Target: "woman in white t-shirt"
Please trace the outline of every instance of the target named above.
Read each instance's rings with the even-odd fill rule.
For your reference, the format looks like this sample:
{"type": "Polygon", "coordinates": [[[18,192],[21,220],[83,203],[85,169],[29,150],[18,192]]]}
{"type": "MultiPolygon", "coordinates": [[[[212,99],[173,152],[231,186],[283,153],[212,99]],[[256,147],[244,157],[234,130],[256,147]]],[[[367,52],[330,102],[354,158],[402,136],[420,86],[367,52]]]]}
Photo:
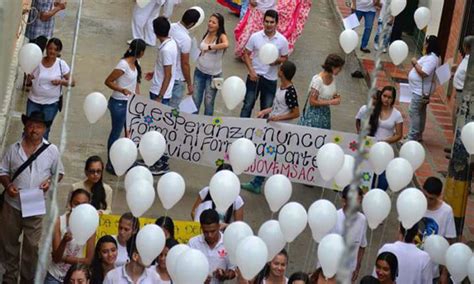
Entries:
{"type": "Polygon", "coordinates": [[[198,58],[196,68],[194,74],[194,83],[195,89],[193,95],[193,99],[197,109],[196,114],[198,113],[202,102],[204,99],[204,115],[212,116],[214,111],[214,103],[217,91],[216,87],[213,84],[213,79],[222,77],[222,62],[224,51],[228,48],[229,44],[224,25],[224,18],[220,13],[215,13],[210,16],[208,23],[208,29],[203,38],[200,45],[201,52],[198,58]]]}
{"type": "MultiPolygon", "coordinates": [[[[69,230],[69,219],[71,212],[71,210],[58,218],[54,229],[52,245],[52,261],[49,266],[47,275],[44,282],[49,284],[62,283],[63,280],[68,270],[72,264],[82,263],[88,265],[91,263],[94,253],[95,233],[88,239],[85,245],[79,245],[72,241],[74,237],[69,230]]],[[[72,192],[69,202],[72,209],[81,204],[86,204],[90,202],[90,193],[83,189],[78,189],[72,192]]]]}
{"type": "MultiPolygon", "coordinates": [[[[129,47],[122,58],[114,69],[105,80],[105,85],[113,90],[112,96],[110,97],[108,105],[111,115],[112,128],[108,140],[108,154],[112,145],[120,136],[125,127],[126,119],[126,111],[128,99],[132,94],[140,94],[139,84],[141,80],[141,67],[138,60],[144,55],[146,47],[146,42],[140,39],[136,39],[131,42],[129,47]]],[[[112,164],[110,162],[110,156],[108,159],[106,169],[110,174],[115,174],[112,164]]],[[[125,128],[125,133],[127,136],[127,132],[125,128]]]]}
{"type": "MultiPolygon", "coordinates": [[[[374,109],[369,119],[369,136],[374,136],[377,141],[382,141],[393,144],[401,140],[403,133],[403,118],[400,112],[394,106],[396,99],[396,89],[392,86],[385,86],[382,90],[377,93],[377,97],[375,100],[374,109]]],[[[378,177],[378,185],[372,185],[374,187],[386,190],[388,186],[385,176],[385,172],[378,177]]],[[[356,120],[360,120],[367,111],[367,107],[363,105],[356,116],[356,120]]]]}
{"type": "Polygon", "coordinates": [[[100,238],[97,243],[95,249],[94,257],[90,266],[91,272],[91,279],[90,284],[102,284],[104,279],[106,275],[110,270],[114,269],[118,254],[117,242],[113,236],[109,235],[105,235],[100,238]]]}
{"type": "MultiPolygon", "coordinates": [[[[199,222],[199,218],[202,212],[208,209],[215,209],[215,204],[211,197],[209,187],[205,187],[200,191],[198,196],[194,204],[191,212],[191,216],[194,221],[199,222]]],[[[229,207],[224,216],[220,216],[221,220],[221,228],[222,230],[226,228],[229,223],[236,221],[243,221],[244,209],[243,210],[244,202],[240,195],[239,195],[230,207],[229,207]]],[[[222,170],[228,170],[232,171],[232,166],[228,164],[222,164],[217,168],[216,173],[222,170]]]]}
{"type": "Polygon", "coordinates": [[[268,262],[255,278],[251,281],[247,281],[242,278],[241,275],[238,275],[238,284],[247,284],[251,283],[256,284],[284,284],[288,283],[288,279],[285,275],[288,264],[288,255],[285,249],[283,249],[269,262],[268,262]]]}
{"type": "Polygon", "coordinates": [[[156,259],[155,261],[157,265],[153,265],[149,267],[150,272],[156,273],[159,279],[157,283],[155,284],[171,284],[171,278],[167,269],[166,262],[167,255],[169,251],[173,247],[179,243],[176,240],[172,238],[168,238],[165,243],[165,245],[162,251],[156,259]]]}
{"type": "Polygon", "coordinates": [[[127,212],[122,214],[119,220],[118,227],[118,235],[114,236],[117,241],[118,255],[115,264],[116,267],[124,265],[129,261],[129,256],[127,250],[127,242],[132,236],[138,232],[140,225],[139,219],[133,216],[132,212],[127,212]]]}
{"type": "MultiPolygon", "coordinates": [[[[32,86],[28,96],[26,111],[28,116],[35,111],[40,111],[44,113],[46,121],[52,122],[57,114],[62,108],[62,100],[61,96],[62,88],[68,86],[68,82],[70,77],[70,69],[67,63],[63,60],[59,58],[63,46],[61,41],[57,38],[52,38],[47,42],[46,49],[46,55],[38,66],[29,76],[32,81],[32,86]]],[[[48,127],[44,135],[44,139],[48,139],[49,135],[50,127],[48,127]]],[[[74,79],[71,82],[71,86],[75,85],[74,79]]]]}

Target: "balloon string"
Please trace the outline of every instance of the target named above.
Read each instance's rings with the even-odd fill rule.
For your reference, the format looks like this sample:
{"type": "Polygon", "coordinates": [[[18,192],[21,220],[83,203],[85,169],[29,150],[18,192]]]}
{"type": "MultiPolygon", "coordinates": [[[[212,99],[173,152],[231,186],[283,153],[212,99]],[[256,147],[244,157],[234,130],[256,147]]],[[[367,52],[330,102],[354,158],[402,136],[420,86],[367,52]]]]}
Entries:
{"type": "Polygon", "coordinates": [[[369,270],[370,268],[370,256],[372,244],[373,239],[374,229],[371,229],[370,232],[370,238],[368,248],[366,255],[366,272],[368,268],[369,270]]]}
{"type": "Polygon", "coordinates": [[[378,187],[379,181],[379,175],[376,174],[375,177],[375,188],[380,188],[378,187]]]}
{"type": "Polygon", "coordinates": [[[271,215],[270,220],[273,220],[274,218],[274,216],[275,212],[272,212],[271,215]]]}
{"type": "Polygon", "coordinates": [[[287,254],[289,258],[290,252],[290,244],[288,241],[287,246],[287,254]]]}
{"type": "Polygon", "coordinates": [[[322,189],[321,195],[319,199],[322,199],[324,195],[325,191],[326,188],[324,186],[322,189]]]}
{"type": "Polygon", "coordinates": [[[314,247],[314,242],[312,237],[311,237],[308,244],[308,249],[306,254],[305,263],[304,261],[303,271],[306,271],[309,261],[310,255],[312,251],[313,245],[314,247]]]}
{"type": "Polygon", "coordinates": [[[161,225],[161,227],[163,227],[167,218],[168,210],[166,210],[164,216],[163,221],[161,225]]]}
{"type": "Polygon", "coordinates": [[[86,150],[85,157],[88,157],[90,145],[91,144],[92,132],[91,134],[92,130],[92,124],[89,123],[88,130],[88,137],[86,143],[87,147],[86,145],[86,150]]]}

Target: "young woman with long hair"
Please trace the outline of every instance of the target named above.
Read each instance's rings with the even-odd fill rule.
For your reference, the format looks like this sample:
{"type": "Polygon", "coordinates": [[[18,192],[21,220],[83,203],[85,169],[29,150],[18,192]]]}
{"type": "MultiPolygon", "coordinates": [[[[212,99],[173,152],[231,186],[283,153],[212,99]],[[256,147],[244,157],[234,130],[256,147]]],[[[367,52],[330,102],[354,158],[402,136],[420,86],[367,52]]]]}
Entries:
{"type": "Polygon", "coordinates": [[[68,270],[64,279],[64,284],[89,284],[90,282],[91,274],[90,276],[90,271],[88,266],[83,264],[74,264],[68,270]]]}
{"type": "Polygon", "coordinates": [[[288,263],[288,255],[285,249],[281,250],[270,262],[268,262],[255,278],[254,280],[250,281],[245,281],[240,275],[238,278],[238,283],[241,284],[250,284],[248,283],[257,284],[285,284],[288,282],[288,278],[285,277],[285,275],[288,263]]]}
{"type": "MultiPolygon", "coordinates": [[[[369,119],[369,136],[374,136],[377,141],[382,141],[393,144],[401,140],[403,133],[403,118],[400,112],[394,106],[396,99],[396,89],[392,86],[385,86],[382,90],[377,93],[377,97],[374,101],[374,109],[369,119]]],[[[378,178],[374,178],[374,182],[373,187],[385,190],[389,187],[385,177],[385,171],[378,178]],[[376,181],[378,181],[376,185],[376,181]]],[[[356,120],[361,119],[367,110],[367,106],[363,106],[356,116],[356,120]]]]}
{"type": "Polygon", "coordinates": [[[193,95],[193,99],[198,110],[196,113],[198,113],[202,102],[204,99],[204,114],[207,115],[212,116],[214,111],[214,103],[217,91],[216,87],[213,84],[213,79],[222,77],[222,65],[223,55],[229,44],[224,25],[224,17],[218,13],[213,13],[208,20],[208,28],[201,42],[200,47],[201,52],[197,61],[197,65],[194,74],[194,82],[195,90],[193,95]]]}
{"type": "MultiPolygon", "coordinates": [[[[113,92],[108,105],[111,115],[112,128],[108,140],[108,153],[112,145],[120,136],[125,127],[126,117],[126,110],[128,99],[132,94],[140,94],[140,90],[139,85],[141,81],[142,73],[141,67],[138,60],[143,57],[146,47],[145,41],[138,39],[134,39],[129,46],[122,58],[114,69],[105,80],[105,85],[114,91],[113,92]]],[[[112,164],[110,162],[110,158],[108,158],[106,170],[112,174],[115,174],[112,164]]]]}
{"type": "Polygon", "coordinates": [[[163,250],[157,258],[156,261],[156,265],[151,266],[149,270],[155,271],[158,276],[159,280],[157,284],[170,284],[171,282],[171,278],[168,272],[166,265],[166,261],[167,255],[170,249],[173,247],[178,244],[178,242],[172,238],[168,238],[165,243],[165,248],[164,246],[163,250]]]}
{"type": "Polygon", "coordinates": [[[104,279],[107,272],[115,268],[115,263],[117,259],[118,251],[117,242],[114,237],[109,235],[105,235],[100,238],[97,243],[95,248],[94,257],[92,261],[91,268],[92,277],[91,278],[91,284],[102,284],[104,279]]]}
{"type": "Polygon", "coordinates": [[[87,190],[91,195],[91,204],[98,210],[100,214],[109,214],[111,211],[112,202],[112,198],[113,192],[111,187],[107,184],[103,182],[103,176],[104,164],[102,160],[99,156],[91,156],[86,160],[85,165],[84,172],[86,176],[85,180],[72,184],[72,191],[81,188],[87,190]]]}
{"type": "Polygon", "coordinates": [[[396,277],[398,276],[398,260],[395,254],[388,252],[382,252],[377,258],[375,266],[375,272],[377,277],[381,284],[395,284],[396,277]]]}
{"type": "MultiPolygon", "coordinates": [[[[63,283],[66,274],[71,265],[79,263],[90,265],[94,253],[95,233],[88,240],[85,245],[79,245],[73,242],[71,242],[74,236],[71,233],[69,229],[69,219],[71,211],[68,212],[59,217],[57,221],[54,229],[52,247],[52,261],[49,266],[47,275],[45,279],[45,284],[50,284],[63,283]]],[[[78,189],[72,192],[69,202],[71,210],[82,204],[90,203],[90,193],[83,189],[78,189]]]]}

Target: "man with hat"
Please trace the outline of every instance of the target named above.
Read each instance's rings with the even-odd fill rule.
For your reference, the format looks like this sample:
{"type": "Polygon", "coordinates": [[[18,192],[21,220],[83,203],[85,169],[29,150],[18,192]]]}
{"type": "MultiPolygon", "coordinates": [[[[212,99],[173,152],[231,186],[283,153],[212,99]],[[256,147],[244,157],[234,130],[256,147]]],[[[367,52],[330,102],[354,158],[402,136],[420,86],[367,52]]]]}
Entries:
{"type": "Polygon", "coordinates": [[[21,283],[33,283],[38,255],[38,245],[41,238],[43,215],[27,214],[25,201],[22,205],[22,198],[27,191],[34,196],[35,190],[43,192],[41,199],[36,201],[44,201],[44,195],[50,187],[52,179],[58,169],[60,179],[65,175],[58,148],[43,138],[47,128],[52,123],[47,121],[43,113],[35,111],[28,116],[22,114],[22,121],[24,125],[23,136],[20,140],[9,147],[4,154],[0,164],[0,182],[5,190],[3,194],[4,200],[2,204],[0,217],[2,226],[6,229],[0,230],[0,238],[2,263],[6,271],[3,279],[4,283],[17,283],[19,266],[21,262],[21,269],[20,273],[21,283]],[[23,233],[22,250],[20,259],[20,246],[19,237],[23,233]]]}

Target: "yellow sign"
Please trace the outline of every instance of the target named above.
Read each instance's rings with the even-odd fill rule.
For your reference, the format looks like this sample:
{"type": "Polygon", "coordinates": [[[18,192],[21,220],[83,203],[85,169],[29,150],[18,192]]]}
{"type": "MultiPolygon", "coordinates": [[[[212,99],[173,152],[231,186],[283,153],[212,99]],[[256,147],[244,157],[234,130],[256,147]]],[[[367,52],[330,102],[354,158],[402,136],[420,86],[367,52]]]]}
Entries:
{"type": "MultiPolygon", "coordinates": [[[[175,239],[180,243],[188,243],[189,239],[201,233],[200,229],[200,225],[198,222],[186,221],[178,221],[174,220],[175,232],[175,239]]],[[[97,230],[96,237],[98,239],[105,235],[117,235],[120,216],[118,215],[111,215],[101,214],[100,219],[99,226],[97,230]]],[[[156,219],[150,218],[139,218],[140,222],[140,228],[148,224],[155,224],[156,219]]]]}

